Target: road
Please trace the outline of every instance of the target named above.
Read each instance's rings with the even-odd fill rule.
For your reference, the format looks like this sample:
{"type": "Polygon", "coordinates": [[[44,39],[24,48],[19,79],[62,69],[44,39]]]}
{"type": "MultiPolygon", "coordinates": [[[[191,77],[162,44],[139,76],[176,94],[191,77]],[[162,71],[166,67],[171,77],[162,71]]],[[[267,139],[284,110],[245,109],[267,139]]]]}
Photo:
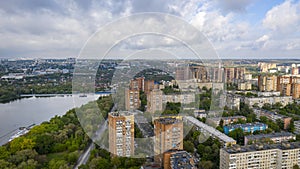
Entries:
{"type": "MultiPolygon", "coordinates": [[[[90,156],[90,152],[95,148],[95,145],[93,141],[92,143],[90,143],[88,147],[79,158],[76,165],[75,164],[74,169],[78,169],[79,166],[83,164],[87,164],[86,163],[88,160],[90,156]]],[[[96,132],[92,139],[92,140],[96,140],[96,139],[100,138],[103,133],[107,128],[107,123],[108,125],[107,120],[108,122],[107,118],[106,120],[100,127],[96,132]]],[[[117,104],[115,104],[113,108],[112,107],[111,111],[115,111],[117,107],[117,104]]]]}

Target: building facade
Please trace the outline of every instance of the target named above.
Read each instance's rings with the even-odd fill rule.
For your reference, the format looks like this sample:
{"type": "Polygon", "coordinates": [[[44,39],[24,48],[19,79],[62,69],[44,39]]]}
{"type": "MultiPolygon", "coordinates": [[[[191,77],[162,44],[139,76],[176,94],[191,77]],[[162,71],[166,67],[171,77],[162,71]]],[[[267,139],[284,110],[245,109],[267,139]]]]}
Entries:
{"type": "Polygon", "coordinates": [[[125,89],[125,106],[126,110],[134,110],[139,108],[141,104],[140,97],[140,93],[138,89],[125,89]]]}
{"type": "Polygon", "coordinates": [[[161,117],[154,120],[154,144],[155,162],[162,164],[163,157],[163,153],[169,150],[175,149],[182,150],[183,148],[183,122],[181,118],[182,117],[177,118],[173,117],[161,117]]]}
{"type": "Polygon", "coordinates": [[[295,142],[293,143],[269,144],[258,144],[245,146],[241,146],[235,145],[231,147],[223,148],[220,151],[220,169],[243,169],[247,168],[268,169],[292,169],[296,165],[300,165],[300,142],[295,142]]]}
{"type": "Polygon", "coordinates": [[[292,140],[296,140],[296,136],[294,134],[287,132],[280,132],[276,133],[264,134],[253,135],[249,135],[244,137],[244,145],[259,143],[276,143],[287,142],[292,140]]]}
{"type": "Polygon", "coordinates": [[[108,116],[108,121],[109,141],[109,151],[111,152],[112,156],[120,156],[129,157],[134,154],[134,115],[129,113],[130,112],[110,112],[108,116]]]}

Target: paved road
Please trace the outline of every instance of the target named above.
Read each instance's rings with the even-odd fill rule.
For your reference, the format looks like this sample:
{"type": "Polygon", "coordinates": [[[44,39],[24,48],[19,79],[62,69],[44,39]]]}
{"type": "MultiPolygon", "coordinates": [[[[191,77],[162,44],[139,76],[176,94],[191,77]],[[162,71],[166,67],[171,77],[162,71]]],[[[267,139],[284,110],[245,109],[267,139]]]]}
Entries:
{"type": "MultiPolygon", "coordinates": [[[[76,165],[75,165],[74,169],[78,169],[79,166],[83,164],[87,164],[86,163],[88,160],[89,159],[91,150],[92,150],[96,147],[95,146],[94,142],[92,142],[85,151],[79,158],[76,165]]],[[[106,120],[100,127],[96,132],[92,140],[97,140],[95,139],[101,138],[101,136],[107,128],[107,123],[108,125],[107,120],[108,122],[107,118],[106,120]]],[[[116,103],[113,108],[111,110],[112,112],[116,110],[117,106],[116,103]]]]}

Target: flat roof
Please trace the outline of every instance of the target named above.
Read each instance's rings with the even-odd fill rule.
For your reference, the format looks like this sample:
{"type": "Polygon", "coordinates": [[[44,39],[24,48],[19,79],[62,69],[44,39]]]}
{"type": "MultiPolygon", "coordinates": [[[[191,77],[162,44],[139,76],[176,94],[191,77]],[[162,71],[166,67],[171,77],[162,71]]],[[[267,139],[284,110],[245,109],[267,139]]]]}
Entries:
{"type": "Polygon", "coordinates": [[[258,139],[267,138],[271,138],[282,137],[295,136],[294,134],[287,132],[276,132],[278,133],[263,134],[255,135],[251,135],[245,136],[245,138],[250,139],[258,139]]]}
{"type": "Polygon", "coordinates": [[[293,142],[289,143],[283,142],[284,143],[274,144],[254,144],[245,146],[235,145],[234,145],[230,147],[223,148],[221,149],[231,154],[242,153],[258,151],[270,150],[274,149],[287,150],[292,149],[296,149],[300,148],[300,142],[293,142]]]}
{"type": "Polygon", "coordinates": [[[186,119],[195,125],[205,130],[219,139],[225,142],[226,143],[230,143],[235,142],[237,141],[232,138],[228,136],[216,129],[203,123],[204,122],[201,122],[193,117],[189,116],[184,116],[185,120],[186,119]]]}
{"type": "Polygon", "coordinates": [[[242,128],[251,127],[264,126],[268,126],[268,125],[263,123],[257,122],[256,123],[252,123],[240,124],[227,125],[223,127],[234,128],[242,128]]]}

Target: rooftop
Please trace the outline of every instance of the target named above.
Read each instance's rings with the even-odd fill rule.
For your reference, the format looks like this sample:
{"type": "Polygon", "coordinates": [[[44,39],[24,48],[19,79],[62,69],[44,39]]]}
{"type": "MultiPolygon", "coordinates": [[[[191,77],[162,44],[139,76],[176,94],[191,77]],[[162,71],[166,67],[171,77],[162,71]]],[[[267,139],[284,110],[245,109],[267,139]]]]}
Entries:
{"type": "Polygon", "coordinates": [[[274,144],[256,144],[244,146],[236,145],[230,146],[232,147],[223,148],[223,150],[231,154],[240,153],[250,152],[259,151],[275,149],[281,150],[296,149],[300,148],[300,142],[294,142],[290,143],[282,142],[284,143],[274,144]]]}
{"type": "Polygon", "coordinates": [[[224,127],[233,128],[242,128],[251,127],[264,126],[268,126],[266,124],[257,122],[256,123],[252,123],[240,124],[236,124],[224,126],[224,127]]]}
{"type": "Polygon", "coordinates": [[[154,121],[156,121],[162,124],[173,124],[178,123],[183,121],[180,120],[175,118],[169,117],[165,117],[167,118],[159,118],[154,121]]]}
{"type": "Polygon", "coordinates": [[[228,143],[237,142],[234,139],[228,136],[216,129],[201,122],[193,117],[189,116],[185,116],[184,118],[185,118],[192,123],[197,126],[205,130],[211,134],[218,138],[226,143],[228,143]]]}
{"type": "Polygon", "coordinates": [[[287,132],[278,132],[276,133],[265,134],[253,135],[249,135],[244,137],[251,140],[256,139],[271,138],[284,137],[295,136],[294,134],[287,132]]]}

